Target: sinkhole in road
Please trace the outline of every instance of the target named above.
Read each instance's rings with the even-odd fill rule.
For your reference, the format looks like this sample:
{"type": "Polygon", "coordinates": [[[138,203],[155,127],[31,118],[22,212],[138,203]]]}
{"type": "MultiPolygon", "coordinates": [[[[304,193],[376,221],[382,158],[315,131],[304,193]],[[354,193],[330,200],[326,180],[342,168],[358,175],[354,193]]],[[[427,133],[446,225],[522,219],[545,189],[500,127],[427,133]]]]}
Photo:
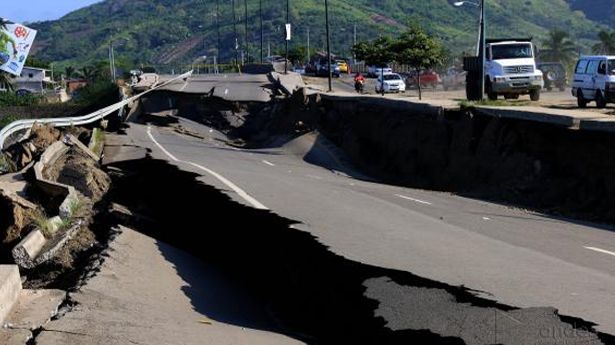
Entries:
{"type": "MultiPolygon", "coordinates": [[[[133,216],[120,220],[123,224],[187,252],[220,272],[233,287],[232,292],[245,295],[232,300],[240,301],[249,296],[251,308],[261,309],[255,313],[238,307],[226,309],[198,299],[197,295],[186,292],[196,310],[219,322],[282,333],[310,344],[497,344],[523,344],[530,340],[540,340],[541,328],[575,331],[586,336],[573,339],[563,339],[569,333],[561,332],[559,340],[571,344],[592,339],[598,344],[614,340],[607,335],[594,333],[591,322],[558,316],[553,308],[517,309],[475,296],[472,291],[419,277],[411,273],[373,266],[349,260],[333,252],[309,233],[289,227],[295,222],[268,211],[258,210],[233,201],[227,194],[199,181],[196,174],[180,170],[175,165],[149,158],[113,163],[111,177],[114,182],[106,200],[125,206],[133,216]],[[523,325],[501,322],[494,327],[492,321],[499,314],[506,320],[513,318],[523,325]]],[[[197,280],[206,279],[183,271],[178,264],[177,271],[192,289],[202,286],[197,280]]]]}

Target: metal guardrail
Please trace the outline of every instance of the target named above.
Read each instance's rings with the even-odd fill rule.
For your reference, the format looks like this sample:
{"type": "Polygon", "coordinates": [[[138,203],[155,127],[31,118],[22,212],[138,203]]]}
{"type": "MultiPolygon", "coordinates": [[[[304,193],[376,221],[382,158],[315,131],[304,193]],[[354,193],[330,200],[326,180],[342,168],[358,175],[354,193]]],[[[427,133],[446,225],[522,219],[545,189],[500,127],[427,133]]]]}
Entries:
{"type": "Polygon", "coordinates": [[[169,80],[139,94],[125,99],[117,103],[94,112],[90,114],[78,117],[54,118],[32,119],[14,121],[3,128],[0,132],[0,150],[3,150],[5,142],[10,136],[19,131],[31,128],[35,124],[52,124],[56,127],[64,127],[88,124],[102,119],[116,111],[120,110],[130,103],[151,92],[175,82],[181,79],[185,79],[191,76],[194,71],[190,71],[169,80]]]}

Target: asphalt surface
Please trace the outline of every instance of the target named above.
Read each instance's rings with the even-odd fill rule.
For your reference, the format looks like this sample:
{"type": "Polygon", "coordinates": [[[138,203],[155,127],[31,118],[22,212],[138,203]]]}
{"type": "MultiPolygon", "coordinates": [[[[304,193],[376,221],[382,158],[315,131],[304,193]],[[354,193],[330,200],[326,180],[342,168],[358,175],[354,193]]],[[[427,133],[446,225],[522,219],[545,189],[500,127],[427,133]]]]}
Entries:
{"type": "MultiPolygon", "coordinates": [[[[217,97],[231,101],[255,101],[266,102],[271,99],[271,83],[267,76],[263,74],[221,74],[217,75],[194,75],[184,81],[179,81],[160,89],[162,90],[186,93],[201,94],[211,94],[217,97]]],[[[160,79],[163,82],[174,77],[162,75],[160,79]]]]}
{"type": "MultiPolygon", "coordinates": [[[[184,126],[205,136],[204,140],[175,133],[169,129],[132,124],[127,133],[135,143],[151,149],[154,158],[165,159],[184,169],[202,174],[204,182],[226,191],[237,201],[257,208],[270,209],[281,216],[301,222],[296,228],[313,234],[332,251],[350,260],[379,267],[404,271],[455,286],[465,286],[476,291],[477,295],[508,305],[522,308],[541,307],[555,307],[560,313],[595,323],[598,331],[614,334],[615,286],[615,234],[612,229],[566,221],[490,203],[448,194],[397,187],[351,178],[355,173],[338,155],[319,139],[309,135],[275,149],[247,151],[226,146],[219,141],[224,135],[201,125],[181,120],[184,126]]],[[[460,336],[468,343],[482,343],[471,339],[478,335],[463,329],[471,329],[469,313],[460,312],[466,325],[457,323],[457,331],[451,329],[450,318],[437,320],[448,313],[435,312],[427,305],[419,307],[409,298],[406,305],[399,296],[412,296],[404,288],[385,279],[366,282],[367,294],[379,301],[381,307],[377,314],[385,319],[390,327],[429,329],[438,334],[460,336]],[[432,310],[423,317],[416,316],[419,309],[432,310]]],[[[525,325],[543,325],[552,330],[559,321],[553,316],[554,308],[521,309],[525,314],[513,318],[525,325]]],[[[461,305],[452,303],[437,310],[458,310],[461,305]]],[[[513,341],[518,338],[511,333],[508,343],[530,343],[513,341]]],[[[418,301],[434,300],[433,294],[418,301]]],[[[562,343],[578,343],[566,338],[562,343]]],[[[537,329],[533,334],[542,333],[544,329],[537,329]]]]}

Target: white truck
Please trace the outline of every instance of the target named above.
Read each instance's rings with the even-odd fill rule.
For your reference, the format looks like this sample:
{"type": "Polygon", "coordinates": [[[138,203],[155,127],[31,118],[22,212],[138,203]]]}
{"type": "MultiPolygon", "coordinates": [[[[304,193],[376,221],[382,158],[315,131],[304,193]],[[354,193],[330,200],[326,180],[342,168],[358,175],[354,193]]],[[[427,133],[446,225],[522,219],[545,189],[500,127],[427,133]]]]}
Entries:
{"type": "Polygon", "coordinates": [[[499,95],[503,95],[506,99],[518,99],[521,94],[529,94],[532,101],[539,101],[541,90],[544,86],[543,73],[536,66],[534,46],[530,40],[518,40],[488,40],[486,47],[485,79],[485,90],[490,100],[496,100],[499,95]]]}

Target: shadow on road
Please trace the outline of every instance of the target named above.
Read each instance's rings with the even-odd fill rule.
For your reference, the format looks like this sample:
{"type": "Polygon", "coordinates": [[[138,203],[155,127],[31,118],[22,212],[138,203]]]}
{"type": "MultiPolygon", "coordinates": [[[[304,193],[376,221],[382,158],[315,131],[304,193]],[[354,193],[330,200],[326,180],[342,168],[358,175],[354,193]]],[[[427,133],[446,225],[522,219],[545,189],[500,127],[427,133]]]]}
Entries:
{"type": "MultiPolygon", "coordinates": [[[[188,284],[185,291],[196,310],[219,322],[282,333],[312,344],[465,344],[469,338],[491,344],[497,334],[490,333],[493,312],[524,314],[529,321],[534,321],[532,312],[503,305],[474,296],[471,290],[425,279],[411,273],[368,265],[349,260],[332,252],[309,233],[293,228],[294,222],[267,211],[254,209],[233,201],[224,193],[196,180],[197,174],[181,171],[165,162],[149,159],[124,162],[112,165],[124,173],[115,176],[110,199],[128,207],[141,221],[133,219],[127,225],[161,241],[158,247],[188,284]],[[414,305],[397,305],[393,292],[403,288],[410,288],[425,297],[414,300],[414,305]],[[180,248],[198,258],[203,262],[178,260],[162,242],[180,248]],[[471,313],[476,321],[459,327],[449,327],[447,320],[462,320],[471,313]],[[393,326],[401,320],[412,320],[413,329],[393,326]],[[198,266],[205,267],[206,275],[196,274],[198,266]],[[451,303],[460,307],[451,312],[451,303]],[[444,334],[437,334],[431,330],[436,329],[444,334]],[[440,305],[449,307],[438,311],[440,305]]],[[[544,325],[544,316],[540,321],[498,330],[510,338],[522,334],[521,339],[539,339],[538,328],[533,323],[544,325]]],[[[552,317],[546,326],[572,330],[571,325],[547,311],[552,317]]],[[[591,323],[574,320],[577,328],[588,330],[592,337],[591,323]]]]}

